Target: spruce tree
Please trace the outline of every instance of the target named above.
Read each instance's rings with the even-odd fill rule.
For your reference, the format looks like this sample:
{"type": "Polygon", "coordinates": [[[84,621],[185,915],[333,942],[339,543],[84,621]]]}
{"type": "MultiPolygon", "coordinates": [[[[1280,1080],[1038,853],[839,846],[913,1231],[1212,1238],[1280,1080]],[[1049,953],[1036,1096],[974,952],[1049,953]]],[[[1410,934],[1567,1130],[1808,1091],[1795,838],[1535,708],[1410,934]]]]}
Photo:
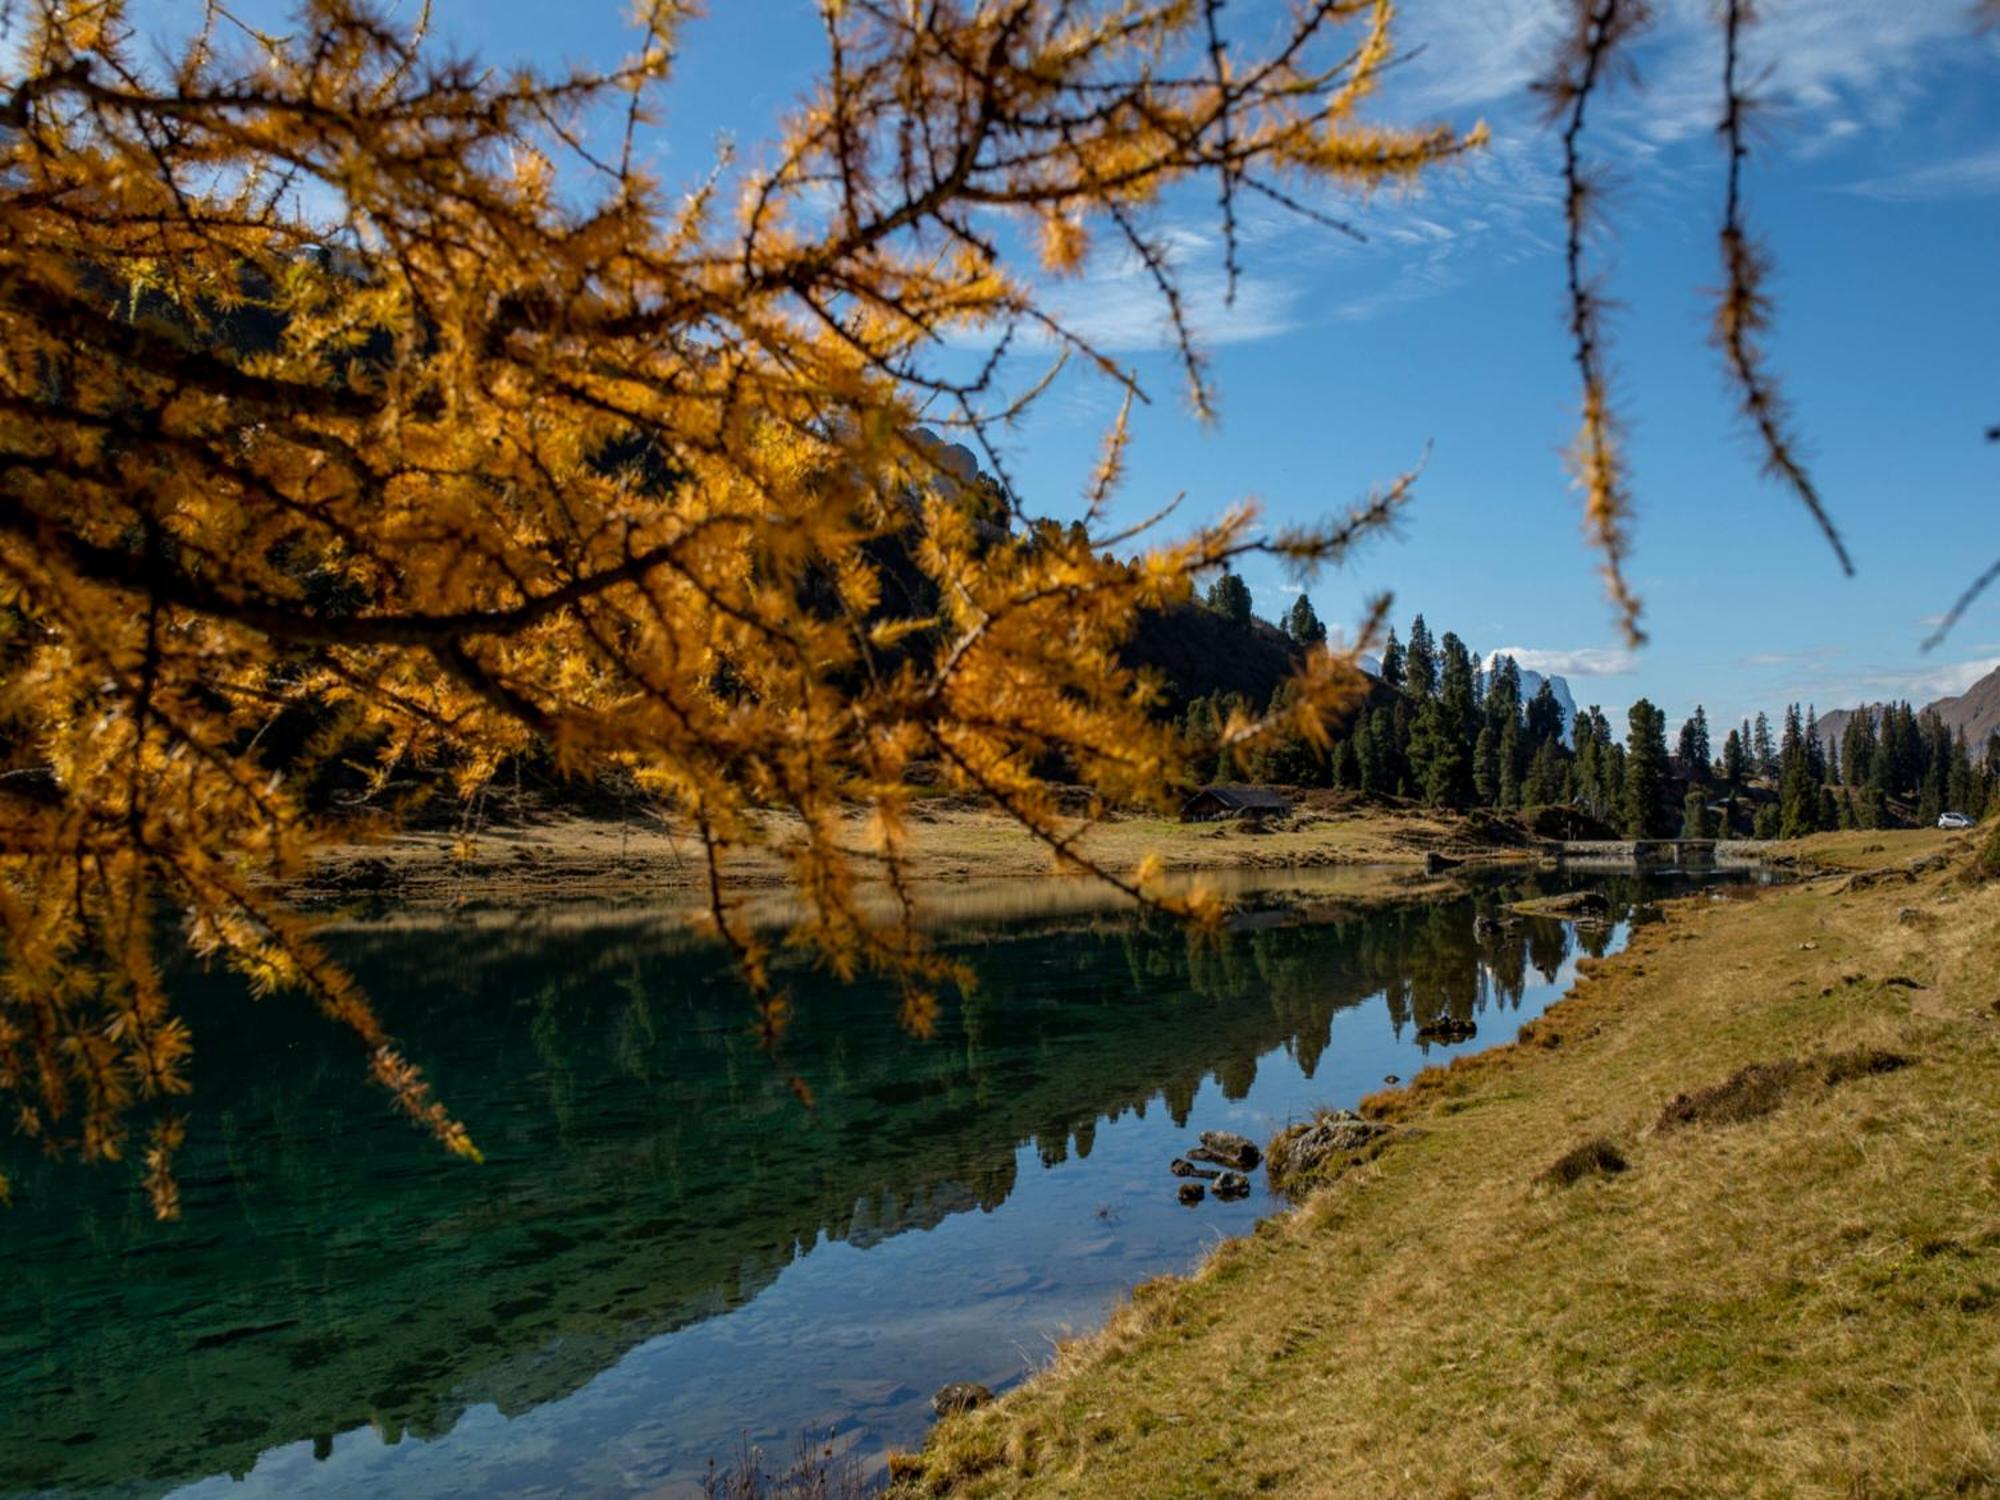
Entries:
{"type": "Polygon", "coordinates": [[[1453,808],[1464,806],[1471,781],[1471,755],[1451,709],[1441,697],[1424,702],[1412,727],[1409,746],[1410,771],[1420,797],[1432,807],[1453,808]]]}
{"type": "Polygon", "coordinates": [[[1286,634],[1295,642],[1302,646],[1310,647],[1324,644],[1328,637],[1327,629],[1316,613],[1308,595],[1301,593],[1288,611],[1284,624],[1286,634]]]}
{"type": "Polygon", "coordinates": [[[1789,839],[1810,834],[1818,830],[1820,813],[1819,789],[1812,777],[1802,717],[1797,704],[1788,706],[1779,757],[1780,798],[1778,823],[1781,837],[1789,839]]]}
{"type": "Polygon", "coordinates": [[[1384,682],[1400,688],[1405,682],[1405,655],[1395,630],[1392,625],[1389,630],[1381,662],[1381,675],[1384,682]]]}
{"type": "Polygon", "coordinates": [[[1473,777],[1476,796],[1481,805],[1499,805],[1500,787],[1498,764],[1498,741],[1492,721],[1489,717],[1482,725],[1474,745],[1473,758],[1473,777]]]}
{"type": "Polygon", "coordinates": [[[1731,729],[1725,740],[1722,757],[1723,780],[1732,788],[1741,786],[1745,772],[1745,753],[1742,737],[1737,730],[1731,729]]]}
{"type": "Polygon", "coordinates": [[[1411,695],[1420,700],[1433,696],[1438,689],[1438,669],[1435,644],[1423,616],[1419,614],[1413,621],[1405,661],[1405,686],[1411,695]]]}
{"type": "Polygon", "coordinates": [[[1662,803],[1667,777],[1667,757],[1663,714],[1643,697],[1628,710],[1628,731],[1622,807],[1623,826],[1628,837],[1644,838],[1658,835],[1662,819],[1662,803]]]}
{"type": "Polygon", "coordinates": [[[1526,714],[1527,737],[1531,747],[1561,742],[1564,728],[1564,711],[1549,681],[1544,678],[1527,705],[1526,714]]]}
{"type": "Polygon", "coordinates": [[[1231,571],[1226,571],[1210,586],[1206,599],[1207,605],[1238,626],[1247,627],[1252,620],[1252,601],[1250,591],[1240,576],[1231,571]]]}

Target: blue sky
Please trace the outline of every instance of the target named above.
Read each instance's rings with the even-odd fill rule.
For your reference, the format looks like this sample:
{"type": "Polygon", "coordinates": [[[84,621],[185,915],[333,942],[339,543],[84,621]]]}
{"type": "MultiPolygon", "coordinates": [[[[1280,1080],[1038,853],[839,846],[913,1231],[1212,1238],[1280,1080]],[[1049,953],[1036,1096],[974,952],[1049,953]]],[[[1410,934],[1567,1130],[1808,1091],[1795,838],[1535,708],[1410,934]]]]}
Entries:
{"type": "MultiPolygon", "coordinates": [[[[1525,90],[1549,52],[1554,0],[1406,0],[1398,37],[1416,52],[1374,102],[1381,120],[1490,121],[1492,148],[1415,196],[1330,205],[1365,228],[1366,245],[1303,222],[1256,219],[1239,296],[1227,307],[1207,192],[1166,210],[1221,395],[1221,422],[1205,429],[1188,416],[1144,276],[1113,254],[1055,293],[1092,334],[1131,359],[1156,397],[1139,415],[1124,510],[1135,517],[1186,490],[1185,515],[1209,514],[1249,495],[1278,523],[1338,507],[1431,453],[1403,533],[1309,588],[1330,624],[1354,619],[1368,593],[1393,590],[1399,623],[1418,610],[1480,651],[1512,647],[1525,664],[1568,675],[1578,701],[1617,710],[1644,693],[1677,720],[1699,700],[1722,722],[1796,698],[1825,709],[1892,695],[1922,701],[1961,689],[2000,661],[2000,589],[1930,656],[1917,650],[1932,618],[2000,548],[2000,447],[1981,438],[2000,414],[2000,37],[1975,31],[1968,0],[1766,0],[1745,52],[1769,105],[1748,181],[1750,220],[1779,263],[1774,349],[1814,473],[1858,560],[1858,577],[1844,578],[1798,504],[1760,478],[1705,339],[1723,166],[1714,136],[1720,58],[1707,0],[1657,0],[1662,21],[1637,55],[1644,84],[1604,112],[1590,148],[1619,174],[1609,241],[1617,362],[1639,510],[1633,571],[1652,643],[1635,657],[1616,638],[1560,458],[1576,403],[1564,338],[1555,147],[1525,90]]],[[[673,186],[698,181],[725,137],[751,156],[807,85],[824,45],[810,0],[710,0],[710,16],[689,26],[665,117],[646,144],[655,169],[673,186]]],[[[434,0],[442,32],[492,62],[610,59],[629,43],[623,0],[434,0]]],[[[1072,514],[1116,401],[1105,384],[1066,377],[1011,440],[1006,455],[1023,492],[1046,513],[1072,514]]],[[[1285,609],[1290,583],[1276,567],[1247,570],[1261,613],[1285,609]]],[[[1253,32],[1267,3],[1235,0],[1230,24],[1253,32]]],[[[140,19],[181,7],[145,0],[140,19]]]]}

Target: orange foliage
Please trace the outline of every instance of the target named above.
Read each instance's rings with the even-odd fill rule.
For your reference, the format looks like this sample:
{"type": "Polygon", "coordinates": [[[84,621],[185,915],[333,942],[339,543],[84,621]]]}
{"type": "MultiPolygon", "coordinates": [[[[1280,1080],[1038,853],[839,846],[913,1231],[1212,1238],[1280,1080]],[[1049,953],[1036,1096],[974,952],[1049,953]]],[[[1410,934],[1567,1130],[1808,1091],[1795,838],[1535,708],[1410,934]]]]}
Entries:
{"type": "MultiPolygon", "coordinates": [[[[1089,865],[1040,768],[1060,762],[1104,804],[1157,801],[1177,777],[1179,745],[1148,713],[1156,688],[1118,659],[1140,612],[1186,600],[1195,579],[1254,549],[1307,569],[1338,558],[1395,511],[1408,480],[1328,524],[1267,537],[1246,508],[1124,560],[1105,538],[1030,523],[1006,493],[1007,526],[978,513],[919,421],[977,445],[1025,399],[1001,394],[1001,354],[1042,344],[1145,398],[1135,376],[1052,313],[1023,264],[1073,273],[1100,243],[1149,265],[1180,337],[1192,404],[1210,406],[1171,262],[1146,226],[1164,193],[1197,178],[1215,185],[1233,270],[1241,196],[1300,206],[1319,189],[1406,179],[1468,146],[1448,129],[1392,130],[1355,113],[1390,57],[1388,0],[1303,0],[1264,51],[1224,44],[1215,1],[829,3],[827,71],[761,170],[732,165],[680,198],[634,165],[633,141],[668,78],[686,5],[642,4],[629,60],[605,72],[491,74],[443,58],[357,0],[310,0],[285,38],[241,33],[220,7],[174,60],[155,68],[116,0],[26,0],[0,92],[0,736],[1,1092],[21,1131],[56,1153],[119,1158],[135,1111],[152,1115],[145,1176],[161,1215],[176,1210],[170,1167],[190,1040],[154,970],[156,914],[177,908],[193,948],[238,966],[259,990],[302,989],[361,1039],[369,1073],[452,1151],[477,1151],[275,891],[329,832],[301,801],[301,766],[268,763],[261,737],[284,714],[321,725],[307,759],[366,753],[378,779],[405,761],[447,765],[469,795],[509,757],[542,746],[571,774],[627,773],[697,829],[710,857],[710,920],[734,950],[774,1043],[788,1006],[731,901],[727,850],[757,836],[756,809],[789,808],[808,831],[794,870],[813,914],[798,937],[837,969],[899,975],[908,1024],[923,1029],[952,970],[856,903],[856,879],[878,873],[907,899],[898,850],[913,761],[994,799],[1071,864],[1089,865]],[[875,544],[894,543],[926,582],[919,612],[889,602],[875,544]],[[861,869],[834,837],[844,809],[871,808],[880,854],[861,869]],[[983,339],[993,357],[961,377],[963,347],[983,339]]],[[[1359,681],[1350,661],[1315,662],[1278,723],[1234,726],[1232,736],[1313,728],[1359,681]]],[[[1092,529],[1117,478],[1122,426],[1092,494],[1092,529]]],[[[1167,904],[1142,878],[1098,870],[1136,898],[1167,904]]]]}

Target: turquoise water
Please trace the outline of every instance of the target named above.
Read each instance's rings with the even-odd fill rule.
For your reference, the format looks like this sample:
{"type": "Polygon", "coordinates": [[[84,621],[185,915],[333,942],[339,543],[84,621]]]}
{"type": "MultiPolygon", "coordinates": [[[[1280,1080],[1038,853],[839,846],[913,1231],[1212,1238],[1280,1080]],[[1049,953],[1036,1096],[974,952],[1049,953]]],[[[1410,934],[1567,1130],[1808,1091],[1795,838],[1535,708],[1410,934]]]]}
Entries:
{"type": "Polygon", "coordinates": [[[1504,1041],[1566,988],[1576,956],[1618,946],[1652,886],[1612,876],[1615,924],[1593,934],[1545,921],[1474,937],[1474,917],[1513,891],[1309,923],[1271,912],[1216,941],[1116,916],[959,923],[949,943],[981,977],[929,1042],[903,1036],[882,990],[790,974],[800,1008],[779,1069],[754,1046],[728,966],[669,917],[549,918],[346,930],[333,945],[488,1154],[483,1168],[450,1160],[386,1109],[350,1043],[295,1001],[247,1002],[229,981],[190,974],[179,985],[200,1046],[180,1224],[154,1225],[123,1169],[83,1174],[12,1159],[20,1203],[0,1218],[8,1274],[0,1288],[0,1494],[395,1495],[680,1494],[744,1435],[779,1455],[812,1430],[869,1462],[922,1438],[932,1389],[959,1378],[1004,1388],[1046,1356],[1051,1336],[1095,1326],[1133,1281],[1190,1266],[1218,1236],[1243,1232],[1276,1205],[1261,1185],[1246,1202],[1180,1207],[1166,1163],[1208,1128],[1259,1139],[1318,1105],[1339,1105],[1452,1053],[1504,1041]],[[1477,1020],[1480,1036],[1459,1048],[1419,1047],[1414,1026],[1442,1012],[1477,1020]],[[816,1108],[801,1109],[785,1082],[794,1070],[813,1086],[816,1108]]]}

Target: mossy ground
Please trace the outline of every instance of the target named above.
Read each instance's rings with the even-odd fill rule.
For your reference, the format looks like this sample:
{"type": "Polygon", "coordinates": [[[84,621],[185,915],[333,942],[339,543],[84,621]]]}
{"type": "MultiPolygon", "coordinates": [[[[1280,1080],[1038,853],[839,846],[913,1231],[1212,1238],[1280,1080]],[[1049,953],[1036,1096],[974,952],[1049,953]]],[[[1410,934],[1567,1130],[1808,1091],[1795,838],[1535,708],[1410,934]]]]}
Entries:
{"type": "Polygon", "coordinates": [[[1142,1285],[1101,1334],[1063,1347],[1049,1371],[991,1408],[942,1423],[923,1453],[896,1465],[904,1493],[956,1495],[1871,1496],[1993,1493],[2000,1489],[2000,887],[1963,878],[1981,834],[1951,840],[1928,833],[1829,837],[1799,850],[1821,869],[1869,868],[1859,879],[1834,873],[1747,899],[1694,898],[1675,903],[1618,958],[1587,965],[1575,993],[1506,1048],[1426,1073],[1366,1109],[1421,1127],[1249,1238],[1224,1244],[1193,1276],[1142,1285]],[[1657,1128],[1667,1102],[1784,1058],[1803,1060],[1774,1108],[1737,1121],[1657,1128]],[[1626,1170],[1547,1174],[1579,1148],[1614,1151],[1626,1170]],[[1892,1070],[1832,1065],[1859,1048],[1910,1059],[1892,1070]]]}

